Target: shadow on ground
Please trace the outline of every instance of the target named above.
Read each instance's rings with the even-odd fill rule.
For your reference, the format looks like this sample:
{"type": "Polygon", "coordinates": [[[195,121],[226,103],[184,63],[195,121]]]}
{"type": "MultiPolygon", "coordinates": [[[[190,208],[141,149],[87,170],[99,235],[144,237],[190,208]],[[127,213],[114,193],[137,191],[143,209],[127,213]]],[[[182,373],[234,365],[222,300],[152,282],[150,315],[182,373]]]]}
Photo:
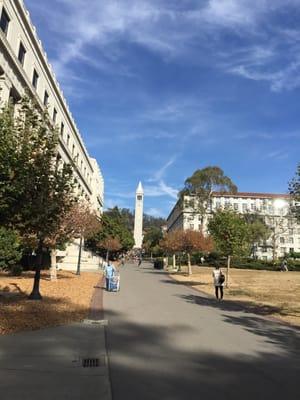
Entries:
{"type": "Polygon", "coordinates": [[[201,294],[197,295],[190,294],[188,295],[180,295],[181,298],[188,302],[211,307],[220,309],[223,311],[238,312],[242,312],[249,313],[272,318],[272,315],[277,314],[284,316],[284,315],[289,315],[285,313],[281,307],[274,306],[262,304],[253,303],[249,301],[233,300],[228,300],[226,299],[220,302],[211,296],[206,294],[202,295],[201,294]]]}
{"type": "MultiPolygon", "coordinates": [[[[234,324],[272,344],[278,350],[273,352],[257,352],[253,357],[243,353],[235,354],[214,352],[214,342],[210,343],[212,347],[200,352],[196,347],[194,351],[186,351],[181,347],[177,346],[175,341],[170,340],[170,332],[163,327],[157,326],[143,326],[135,322],[128,321],[125,315],[118,315],[109,311],[105,311],[105,318],[114,322],[107,327],[107,340],[111,361],[111,377],[113,385],[113,400],[139,400],[169,399],[176,400],[196,399],[261,400],[297,399],[299,392],[298,379],[300,371],[299,360],[300,339],[298,333],[291,328],[258,318],[248,316],[240,318],[229,315],[225,316],[227,323],[234,324]]],[[[179,324],[172,327],[172,337],[178,332],[182,334],[187,328],[179,324]]]]}

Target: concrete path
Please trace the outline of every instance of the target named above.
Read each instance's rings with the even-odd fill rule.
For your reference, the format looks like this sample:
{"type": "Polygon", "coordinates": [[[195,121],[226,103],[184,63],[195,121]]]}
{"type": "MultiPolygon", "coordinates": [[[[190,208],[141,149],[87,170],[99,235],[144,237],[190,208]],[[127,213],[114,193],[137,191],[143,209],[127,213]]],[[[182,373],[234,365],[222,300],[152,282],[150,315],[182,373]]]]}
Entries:
{"type": "MultiPolygon", "coordinates": [[[[110,400],[111,396],[105,338],[105,327],[89,319],[84,322],[55,328],[43,329],[31,332],[26,332],[4,336],[0,336],[0,400],[84,400],[93,399],[110,400]],[[99,366],[94,368],[83,367],[83,361],[87,358],[99,358],[99,366]]],[[[98,285],[95,290],[94,303],[89,318],[102,319],[102,290],[98,285]]]]}
{"type": "Polygon", "coordinates": [[[121,291],[117,293],[105,293],[104,298],[105,319],[108,319],[107,339],[113,400],[191,400],[195,399],[242,400],[289,400],[298,399],[300,394],[300,361],[299,357],[300,341],[299,331],[284,325],[266,320],[256,315],[230,307],[226,302],[218,303],[214,300],[172,280],[164,272],[156,271],[149,264],[143,264],[140,269],[134,265],[126,265],[121,272],[121,291]]]}

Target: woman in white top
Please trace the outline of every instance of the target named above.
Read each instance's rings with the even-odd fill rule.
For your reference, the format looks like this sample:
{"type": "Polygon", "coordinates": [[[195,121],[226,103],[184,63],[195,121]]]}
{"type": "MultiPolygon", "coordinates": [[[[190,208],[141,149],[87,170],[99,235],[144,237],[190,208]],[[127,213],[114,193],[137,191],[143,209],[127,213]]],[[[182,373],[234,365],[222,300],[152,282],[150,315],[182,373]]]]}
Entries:
{"type": "Polygon", "coordinates": [[[213,277],[215,289],[215,293],[216,297],[218,300],[222,300],[223,298],[223,292],[224,280],[224,276],[219,266],[217,264],[214,269],[212,275],[213,277]],[[220,298],[219,295],[219,290],[220,292],[220,298]]]}

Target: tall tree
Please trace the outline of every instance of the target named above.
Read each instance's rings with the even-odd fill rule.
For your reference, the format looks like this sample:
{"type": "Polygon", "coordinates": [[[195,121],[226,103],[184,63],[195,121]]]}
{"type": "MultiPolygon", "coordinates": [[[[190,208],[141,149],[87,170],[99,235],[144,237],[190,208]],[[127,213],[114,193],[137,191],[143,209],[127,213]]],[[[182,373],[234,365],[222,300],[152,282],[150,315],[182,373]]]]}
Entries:
{"type": "Polygon", "coordinates": [[[209,222],[208,229],[214,240],[217,249],[227,257],[227,275],[226,284],[228,287],[229,281],[229,273],[231,258],[232,256],[249,254],[249,227],[242,215],[237,214],[230,210],[226,209],[224,210],[217,210],[209,222]]]}
{"type": "Polygon", "coordinates": [[[294,203],[293,205],[292,203],[292,211],[294,215],[300,223],[300,162],[297,167],[296,173],[293,179],[290,181],[289,186],[289,192],[291,196],[294,203]]]}
{"type": "Polygon", "coordinates": [[[180,197],[182,198],[186,195],[192,196],[189,206],[195,211],[193,212],[199,213],[203,216],[207,211],[207,209],[210,205],[212,194],[215,192],[225,192],[235,193],[237,192],[237,188],[230,178],[226,176],[221,168],[217,166],[208,166],[208,167],[201,169],[196,170],[191,177],[186,179],[184,189],[180,193],[180,197]]]}
{"type": "Polygon", "coordinates": [[[69,164],[56,162],[57,158],[59,138],[58,132],[53,126],[46,111],[42,112],[32,100],[23,98],[18,116],[14,118],[13,111],[9,106],[0,112],[0,182],[0,218],[3,224],[19,231],[21,235],[28,236],[32,235],[37,238],[36,247],[37,261],[35,272],[33,289],[29,299],[42,299],[39,289],[40,279],[40,273],[42,266],[42,256],[46,238],[52,235],[55,231],[62,215],[70,209],[74,201],[73,190],[72,166],[69,164]]]}

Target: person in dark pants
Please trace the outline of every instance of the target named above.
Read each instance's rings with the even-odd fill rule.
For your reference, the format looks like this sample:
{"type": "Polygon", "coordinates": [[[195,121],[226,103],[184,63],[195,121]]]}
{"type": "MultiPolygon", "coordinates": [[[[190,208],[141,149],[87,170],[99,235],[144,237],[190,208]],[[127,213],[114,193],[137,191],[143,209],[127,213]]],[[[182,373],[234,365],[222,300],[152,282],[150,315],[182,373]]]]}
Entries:
{"type": "Polygon", "coordinates": [[[212,275],[213,277],[215,289],[215,293],[216,297],[218,300],[222,300],[223,298],[223,289],[225,278],[223,273],[218,265],[216,265],[214,270],[213,271],[212,275]]]}

